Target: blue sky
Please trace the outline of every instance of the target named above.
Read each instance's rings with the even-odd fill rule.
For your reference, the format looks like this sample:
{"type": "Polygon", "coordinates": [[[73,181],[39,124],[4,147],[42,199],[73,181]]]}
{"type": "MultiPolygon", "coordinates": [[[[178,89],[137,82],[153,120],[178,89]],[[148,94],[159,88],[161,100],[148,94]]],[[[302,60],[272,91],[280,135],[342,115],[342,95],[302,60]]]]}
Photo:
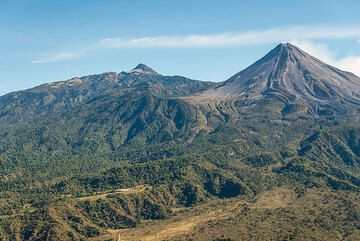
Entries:
{"type": "Polygon", "coordinates": [[[201,80],[222,81],[246,67],[265,54],[280,42],[291,42],[313,55],[337,67],[360,74],[360,0],[331,1],[296,1],[236,1],[230,0],[164,1],[160,0],[138,1],[64,0],[58,1],[0,0],[0,94],[23,89],[47,82],[66,79],[77,76],[113,71],[129,70],[141,62],[146,64],[163,75],[181,75],[201,80]]]}

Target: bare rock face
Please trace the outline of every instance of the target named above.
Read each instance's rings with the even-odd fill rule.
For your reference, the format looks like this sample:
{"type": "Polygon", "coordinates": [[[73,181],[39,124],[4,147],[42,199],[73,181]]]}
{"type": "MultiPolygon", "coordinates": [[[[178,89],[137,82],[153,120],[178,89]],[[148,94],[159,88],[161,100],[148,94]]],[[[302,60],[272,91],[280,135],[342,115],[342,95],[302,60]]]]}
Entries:
{"type": "Polygon", "coordinates": [[[232,77],[218,86],[199,95],[200,99],[232,99],[246,96],[247,99],[255,101],[270,97],[275,97],[287,104],[297,101],[303,101],[308,107],[309,112],[314,115],[317,115],[324,109],[340,112],[345,112],[349,110],[360,107],[360,78],[351,73],[343,71],[329,65],[306,53],[293,45],[286,43],[277,46],[262,58],[244,70],[236,74],[232,77]]]}
{"type": "Polygon", "coordinates": [[[144,64],[140,63],[141,64],[138,64],[135,68],[130,71],[130,73],[137,74],[142,74],[155,75],[159,75],[158,73],[149,67],[144,64]]]}

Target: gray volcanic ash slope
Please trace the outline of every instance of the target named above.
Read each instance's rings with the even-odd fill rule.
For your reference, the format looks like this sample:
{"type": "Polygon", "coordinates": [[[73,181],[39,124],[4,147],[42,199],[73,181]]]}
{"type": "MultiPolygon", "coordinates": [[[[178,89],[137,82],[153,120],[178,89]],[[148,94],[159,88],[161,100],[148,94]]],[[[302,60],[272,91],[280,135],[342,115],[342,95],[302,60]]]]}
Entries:
{"type": "Polygon", "coordinates": [[[215,88],[206,91],[197,96],[197,99],[218,99],[222,100],[246,97],[249,102],[253,104],[259,101],[270,97],[274,97],[287,104],[297,101],[303,102],[308,108],[309,113],[316,115],[321,114],[323,110],[330,110],[331,112],[344,113],[352,109],[357,109],[360,104],[360,78],[351,73],[343,71],[331,66],[308,54],[293,45],[287,43],[279,45],[262,58],[244,70],[236,74],[232,77],[215,88]]]}

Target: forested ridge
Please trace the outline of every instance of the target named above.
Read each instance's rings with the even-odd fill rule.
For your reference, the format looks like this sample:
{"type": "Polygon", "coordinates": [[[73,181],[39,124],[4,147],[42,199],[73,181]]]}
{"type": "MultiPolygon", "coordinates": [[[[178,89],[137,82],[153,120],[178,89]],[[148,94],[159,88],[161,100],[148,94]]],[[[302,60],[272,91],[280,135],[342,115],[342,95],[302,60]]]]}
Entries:
{"type": "Polygon", "coordinates": [[[360,79],[352,74],[338,70],[314,59],[294,46],[283,43],[253,65],[222,83],[203,82],[178,76],[162,76],[142,63],[130,72],[106,73],[46,84],[27,90],[10,93],[0,98],[0,240],[59,240],[116,239],[116,231],[145,227],[153,219],[165,226],[168,220],[185,214],[176,210],[186,210],[194,215],[209,210],[223,210],[225,222],[211,225],[214,219],[207,214],[208,223],[196,223],[193,231],[174,237],[183,240],[208,240],[212,231],[214,240],[236,240],[239,234],[254,239],[287,240],[310,239],[321,240],[329,229],[327,238],[337,240],[355,240],[359,238],[360,216],[359,202],[360,180],[360,141],[359,106],[356,93],[342,89],[360,85],[360,79]],[[331,81],[344,81],[343,86],[329,85],[331,81]],[[303,90],[301,81],[305,81],[309,89],[303,90]],[[196,232],[195,227],[200,227],[208,232],[196,232]],[[265,79],[269,85],[257,84],[265,79]],[[274,232],[282,226],[285,232],[274,232]],[[310,211],[306,205],[314,205],[310,211]],[[274,201],[271,196],[280,198],[274,201]]]}

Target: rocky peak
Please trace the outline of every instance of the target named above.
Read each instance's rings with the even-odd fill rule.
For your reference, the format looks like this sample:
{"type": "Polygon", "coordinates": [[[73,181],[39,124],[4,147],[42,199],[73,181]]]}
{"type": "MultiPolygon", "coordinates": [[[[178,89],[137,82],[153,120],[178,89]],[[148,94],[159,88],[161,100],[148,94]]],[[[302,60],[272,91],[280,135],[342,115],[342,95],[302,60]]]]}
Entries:
{"type": "Polygon", "coordinates": [[[238,73],[214,89],[203,93],[202,98],[220,99],[231,98],[235,98],[246,95],[249,99],[258,100],[275,96],[286,104],[291,103],[297,100],[304,102],[308,106],[312,113],[317,113],[320,108],[330,108],[336,110],[341,109],[346,110],[353,106],[360,107],[360,78],[348,72],[342,71],[319,60],[295,46],[288,43],[284,43],[278,45],[262,58],[244,70],[238,73]]]}
{"type": "Polygon", "coordinates": [[[140,74],[155,75],[159,75],[158,73],[146,65],[141,63],[139,64],[135,67],[135,68],[130,71],[130,73],[135,74],[140,74]]]}

